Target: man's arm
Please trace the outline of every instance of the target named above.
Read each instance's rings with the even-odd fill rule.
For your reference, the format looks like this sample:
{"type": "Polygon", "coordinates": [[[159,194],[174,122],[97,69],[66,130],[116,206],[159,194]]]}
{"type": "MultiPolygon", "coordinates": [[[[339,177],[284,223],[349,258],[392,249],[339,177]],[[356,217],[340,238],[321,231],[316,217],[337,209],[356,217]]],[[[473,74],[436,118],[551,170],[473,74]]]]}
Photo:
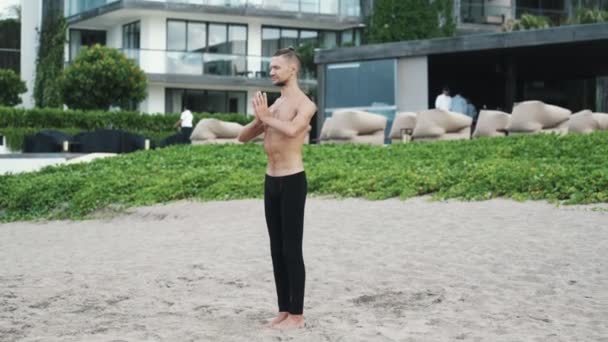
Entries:
{"type": "Polygon", "coordinates": [[[253,139],[259,135],[264,132],[264,124],[256,117],[253,121],[246,125],[243,130],[239,134],[238,141],[244,143],[249,141],[253,139]]]}
{"type": "Polygon", "coordinates": [[[256,116],[265,124],[281,132],[291,138],[295,138],[308,129],[309,124],[311,119],[317,111],[316,105],[310,101],[306,101],[297,111],[296,116],[290,121],[283,121],[272,116],[269,111],[267,105],[267,98],[265,93],[263,96],[259,96],[254,102],[254,107],[256,112],[256,116]]]}

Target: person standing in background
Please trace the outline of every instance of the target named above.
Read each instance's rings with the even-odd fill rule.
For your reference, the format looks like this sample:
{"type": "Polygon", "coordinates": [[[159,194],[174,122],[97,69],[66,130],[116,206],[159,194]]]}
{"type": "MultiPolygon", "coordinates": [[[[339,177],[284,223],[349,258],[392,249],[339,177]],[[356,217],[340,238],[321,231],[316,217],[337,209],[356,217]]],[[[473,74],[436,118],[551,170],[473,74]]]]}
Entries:
{"type": "Polygon", "coordinates": [[[193,130],[193,115],[188,108],[184,107],[183,111],[180,115],[180,119],[175,123],[174,128],[181,127],[180,132],[184,141],[189,141],[193,130]]]}
{"type": "Polygon", "coordinates": [[[448,111],[451,109],[451,105],[452,99],[450,95],[450,89],[446,86],[447,87],[443,87],[443,90],[441,95],[437,96],[435,103],[435,108],[443,110],[448,111]]]}

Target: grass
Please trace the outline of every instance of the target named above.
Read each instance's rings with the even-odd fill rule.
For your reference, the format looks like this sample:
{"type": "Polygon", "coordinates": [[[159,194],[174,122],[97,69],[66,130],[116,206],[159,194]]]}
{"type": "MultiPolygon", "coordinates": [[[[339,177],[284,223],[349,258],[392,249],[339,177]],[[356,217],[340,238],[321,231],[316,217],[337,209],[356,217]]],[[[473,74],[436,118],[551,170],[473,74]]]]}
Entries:
{"type": "MultiPolygon", "coordinates": [[[[334,145],[306,146],[304,152],[310,194],[343,197],[361,197],[374,200],[398,197],[403,199],[431,193],[437,199],[483,200],[498,197],[520,200],[543,200],[567,204],[608,203],[608,131],[588,135],[543,135],[416,144],[390,145],[386,147],[355,145],[334,145]]],[[[150,151],[141,151],[113,158],[99,160],[89,164],[49,167],[35,173],[0,176],[0,221],[52,219],[81,219],[103,209],[147,205],[183,199],[223,200],[261,197],[266,160],[261,146],[253,144],[231,145],[180,146],[150,151]]]]}

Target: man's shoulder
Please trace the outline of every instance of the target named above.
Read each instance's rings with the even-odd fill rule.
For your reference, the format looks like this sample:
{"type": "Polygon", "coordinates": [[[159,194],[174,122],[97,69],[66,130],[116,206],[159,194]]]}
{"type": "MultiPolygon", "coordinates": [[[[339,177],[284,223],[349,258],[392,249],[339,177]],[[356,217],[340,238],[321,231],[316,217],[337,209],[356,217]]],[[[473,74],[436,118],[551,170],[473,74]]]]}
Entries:
{"type": "Polygon", "coordinates": [[[299,102],[300,106],[314,106],[316,109],[316,105],[310,98],[310,97],[303,92],[301,92],[299,98],[299,102]]]}

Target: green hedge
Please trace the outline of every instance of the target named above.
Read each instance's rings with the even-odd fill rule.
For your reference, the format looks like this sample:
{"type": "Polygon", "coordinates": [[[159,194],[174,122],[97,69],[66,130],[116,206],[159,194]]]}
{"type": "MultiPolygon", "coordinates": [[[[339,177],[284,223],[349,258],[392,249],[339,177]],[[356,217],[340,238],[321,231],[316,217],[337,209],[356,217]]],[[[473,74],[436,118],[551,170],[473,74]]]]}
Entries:
{"type": "MultiPolygon", "coordinates": [[[[585,135],[571,134],[566,136],[538,135],[414,144],[390,145],[386,147],[357,145],[310,145],[303,148],[310,194],[379,199],[394,197],[405,198],[432,193],[438,199],[450,198],[477,200],[504,197],[520,200],[547,200],[558,203],[591,203],[608,202],[608,131],[585,135]]],[[[219,200],[249,198],[261,198],[266,160],[262,147],[256,144],[234,145],[179,146],[151,151],[141,151],[80,165],[50,167],[38,172],[19,175],[0,176],[0,221],[71,218],[78,219],[108,207],[117,208],[146,205],[183,199],[219,200]]]]}
{"type": "MultiPolygon", "coordinates": [[[[0,128],[30,128],[34,127],[59,129],[66,128],[75,128],[85,130],[91,130],[97,128],[106,128],[110,127],[132,131],[149,131],[160,132],[170,130],[179,118],[179,114],[144,114],[132,112],[117,111],[113,112],[103,111],[87,111],[50,109],[46,108],[40,109],[27,109],[0,107],[0,128]]],[[[221,120],[245,124],[251,121],[253,117],[242,114],[222,114],[194,113],[194,119],[195,123],[204,118],[217,118],[221,120]]]]}

